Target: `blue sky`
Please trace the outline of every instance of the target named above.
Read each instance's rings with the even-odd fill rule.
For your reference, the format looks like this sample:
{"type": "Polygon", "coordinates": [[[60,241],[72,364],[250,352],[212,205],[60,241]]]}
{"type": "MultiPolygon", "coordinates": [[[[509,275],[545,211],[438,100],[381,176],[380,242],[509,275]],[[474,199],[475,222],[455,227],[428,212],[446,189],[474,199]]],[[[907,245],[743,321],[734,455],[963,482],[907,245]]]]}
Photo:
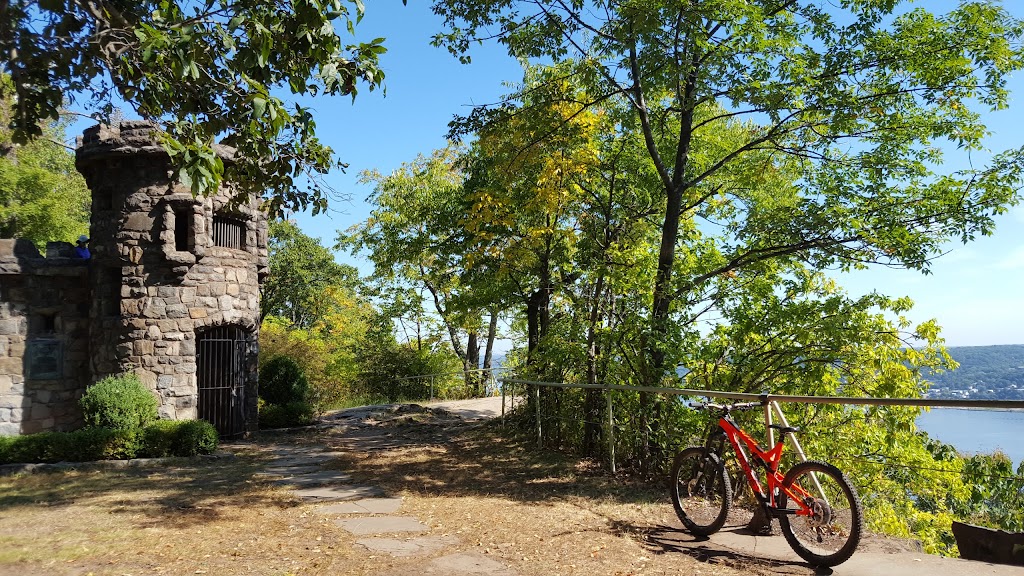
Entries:
{"type": "MultiPolygon", "coordinates": [[[[321,237],[326,245],[332,245],[337,231],[356,224],[367,216],[369,210],[364,201],[372,190],[355,182],[359,170],[375,168],[386,174],[417,155],[444,146],[447,126],[453,115],[466,112],[470,105],[495,102],[506,90],[501,83],[521,79],[521,67],[493,44],[474,48],[472,65],[462,65],[445,51],[429,46],[430,36],[442,27],[424,0],[412,0],[404,7],[399,0],[382,0],[367,4],[366,17],[355,31],[360,38],[386,37],[389,52],[383,57],[388,94],[362,92],[353,104],[347,99],[313,102],[321,135],[351,167],[347,174],[331,174],[327,180],[339,191],[351,197],[351,201],[333,204],[334,212],[326,216],[297,215],[296,219],[306,233],[321,237]]],[[[874,269],[841,275],[838,280],[854,295],[876,290],[891,296],[910,296],[917,304],[909,316],[915,322],[936,318],[949,346],[1024,343],[1024,297],[1024,209],[1018,208],[999,218],[995,234],[965,245],[951,244],[948,253],[934,264],[931,276],[905,270],[874,269]]],[[[1013,99],[1010,109],[989,115],[990,148],[998,150],[1024,145],[1020,127],[1024,125],[1024,79],[1018,74],[1012,81],[1013,99]]],[[[964,155],[950,154],[953,169],[967,164],[964,155]]],[[[339,258],[369,272],[369,265],[341,254],[339,258]]],[[[1007,8],[1024,16],[1024,7],[1008,3],[1007,8]]],[[[941,9],[940,3],[925,2],[918,4],[941,9]]]]}

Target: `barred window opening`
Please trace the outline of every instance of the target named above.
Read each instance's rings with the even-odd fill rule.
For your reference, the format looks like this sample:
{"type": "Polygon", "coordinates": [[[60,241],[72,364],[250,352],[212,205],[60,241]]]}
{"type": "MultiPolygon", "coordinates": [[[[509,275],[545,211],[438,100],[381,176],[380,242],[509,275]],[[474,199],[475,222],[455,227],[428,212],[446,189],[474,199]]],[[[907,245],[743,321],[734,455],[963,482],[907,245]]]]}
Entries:
{"type": "Polygon", "coordinates": [[[244,249],[244,228],[243,223],[238,220],[223,216],[215,215],[213,219],[213,240],[215,246],[236,249],[244,249]]]}

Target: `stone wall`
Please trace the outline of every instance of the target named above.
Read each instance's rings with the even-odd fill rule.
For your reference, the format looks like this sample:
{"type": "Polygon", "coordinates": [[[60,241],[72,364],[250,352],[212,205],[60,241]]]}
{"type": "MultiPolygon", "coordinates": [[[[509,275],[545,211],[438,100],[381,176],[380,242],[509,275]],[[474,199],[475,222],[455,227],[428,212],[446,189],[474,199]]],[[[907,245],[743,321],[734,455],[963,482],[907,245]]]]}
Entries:
{"type": "Polygon", "coordinates": [[[89,311],[88,267],[86,262],[73,257],[70,244],[50,244],[47,258],[42,257],[31,241],[0,239],[0,434],[32,433],[47,430],[71,430],[82,423],[77,401],[89,380],[89,343],[88,339],[89,311]]]}
{"type": "MultiPolygon", "coordinates": [[[[87,262],[73,258],[70,245],[53,245],[51,258],[44,258],[26,241],[0,240],[0,434],[72,428],[80,422],[76,401],[88,384],[117,373],[134,372],[158,397],[161,417],[172,419],[204,417],[217,424],[225,402],[231,403],[234,423],[242,422],[242,431],[256,430],[256,371],[260,283],[268,272],[267,223],[256,198],[240,202],[229,188],[209,197],[195,197],[178,183],[152,124],[126,121],[114,127],[98,126],[85,131],[76,153],[76,165],[93,193],[90,231],[92,259],[87,262]],[[225,379],[228,373],[235,386],[224,398],[211,396],[225,379]]],[[[220,147],[217,151],[225,162],[231,162],[232,150],[220,147]]]]}

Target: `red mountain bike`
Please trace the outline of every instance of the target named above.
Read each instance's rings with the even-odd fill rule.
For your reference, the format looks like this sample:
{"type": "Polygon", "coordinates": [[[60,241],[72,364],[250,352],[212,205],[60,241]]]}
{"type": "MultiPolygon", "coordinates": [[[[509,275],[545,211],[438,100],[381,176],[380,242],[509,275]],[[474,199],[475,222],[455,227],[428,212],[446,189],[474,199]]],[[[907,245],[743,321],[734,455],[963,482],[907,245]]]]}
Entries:
{"type": "Polygon", "coordinates": [[[690,404],[695,408],[705,410],[719,416],[716,424],[713,418],[704,447],[688,447],[676,456],[672,467],[671,494],[675,511],[687,530],[695,535],[708,536],[722,529],[730,512],[733,496],[731,482],[722,456],[726,440],[732,446],[743,474],[766,518],[778,518],[782,532],[789,544],[799,556],[814,566],[835,566],[849,559],[858,546],[863,530],[862,507],[856,492],[840,470],[825,462],[809,461],[797,463],[784,475],[779,470],[785,435],[797,432],[797,428],[771,424],[783,437],[769,450],[765,452],[733,419],[730,412],[765,408],[767,401],[726,405],[690,404]],[[762,470],[766,481],[764,487],[752,467],[752,463],[762,470]]]}

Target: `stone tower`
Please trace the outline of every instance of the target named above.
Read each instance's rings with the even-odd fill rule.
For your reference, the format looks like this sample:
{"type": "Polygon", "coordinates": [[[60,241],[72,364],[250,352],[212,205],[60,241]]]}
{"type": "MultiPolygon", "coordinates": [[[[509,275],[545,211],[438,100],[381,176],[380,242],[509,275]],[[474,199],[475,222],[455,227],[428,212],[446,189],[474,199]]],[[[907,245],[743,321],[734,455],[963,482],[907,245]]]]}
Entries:
{"type": "MultiPolygon", "coordinates": [[[[90,284],[93,296],[90,313],[91,380],[120,372],[133,371],[159,396],[161,417],[175,419],[200,417],[211,421],[222,434],[230,436],[256,429],[256,362],[259,321],[259,287],[267,272],[267,222],[255,199],[245,203],[231,202],[231,190],[222,190],[210,197],[195,197],[174,178],[169,157],[157,140],[157,128],[148,122],[132,121],[110,127],[99,126],[86,130],[77,149],[76,167],[84,176],[92,193],[90,284]]],[[[221,147],[217,153],[226,163],[231,161],[233,150],[221,147]]]]}

